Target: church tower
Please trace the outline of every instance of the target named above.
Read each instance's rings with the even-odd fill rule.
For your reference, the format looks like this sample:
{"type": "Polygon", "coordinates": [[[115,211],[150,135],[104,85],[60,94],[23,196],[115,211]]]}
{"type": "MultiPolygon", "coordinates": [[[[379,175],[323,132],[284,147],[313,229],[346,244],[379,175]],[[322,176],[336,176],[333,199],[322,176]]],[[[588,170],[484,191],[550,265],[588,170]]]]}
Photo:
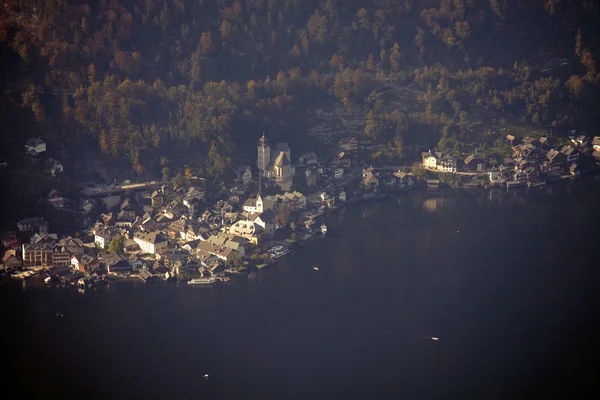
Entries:
{"type": "Polygon", "coordinates": [[[264,210],[264,205],[262,197],[262,175],[259,175],[258,188],[257,198],[256,203],[256,207],[257,213],[262,213],[264,210]]]}
{"type": "Polygon", "coordinates": [[[263,174],[265,170],[268,166],[270,162],[270,156],[271,150],[267,140],[264,133],[259,141],[257,150],[258,150],[257,166],[261,175],[263,174]]]}

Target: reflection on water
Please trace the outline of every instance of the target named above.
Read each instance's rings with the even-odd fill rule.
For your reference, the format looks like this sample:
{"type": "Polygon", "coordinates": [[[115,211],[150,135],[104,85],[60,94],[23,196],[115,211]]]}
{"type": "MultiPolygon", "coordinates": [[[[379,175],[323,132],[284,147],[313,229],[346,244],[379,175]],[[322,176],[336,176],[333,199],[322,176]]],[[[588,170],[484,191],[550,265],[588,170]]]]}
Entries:
{"type": "Polygon", "coordinates": [[[423,203],[423,210],[430,212],[434,212],[437,211],[438,201],[440,199],[434,198],[430,198],[432,199],[426,199],[423,203]]]}
{"type": "Polygon", "coordinates": [[[501,189],[494,188],[494,189],[489,190],[487,198],[488,202],[493,203],[498,202],[501,200],[503,192],[501,189]]]}
{"type": "Polygon", "coordinates": [[[344,221],[344,217],[346,213],[346,208],[345,206],[339,209],[335,213],[331,215],[331,218],[336,221],[340,222],[344,221]]]}
{"type": "Polygon", "coordinates": [[[380,205],[379,203],[374,203],[376,204],[371,204],[367,206],[363,209],[363,212],[362,217],[364,218],[368,218],[374,216],[377,210],[379,209],[380,205]]]}
{"type": "MultiPolygon", "coordinates": [[[[413,192],[403,197],[398,197],[396,200],[397,205],[401,206],[407,201],[412,202],[414,208],[421,209],[428,213],[437,213],[457,206],[464,207],[472,207],[473,205],[494,204],[500,204],[512,206],[525,206],[530,198],[538,198],[564,196],[571,196],[580,190],[587,180],[591,185],[596,180],[600,180],[600,174],[592,179],[567,181],[530,188],[524,187],[508,191],[500,188],[484,189],[479,190],[441,189],[435,192],[413,192]]],[[[370,210],[365,210],[364,216],[372,215],[370,210]]]]}
{"type": "Polygon", "coordinates": [[[455,207],[458,203],[458,200],[453,198],[437,197],[432,198],[428,198],[423,200],[422,206],[423,210],[430,213],[434,213],[438,211],[442,211],[443,209],[447,209],[455,207]]]}

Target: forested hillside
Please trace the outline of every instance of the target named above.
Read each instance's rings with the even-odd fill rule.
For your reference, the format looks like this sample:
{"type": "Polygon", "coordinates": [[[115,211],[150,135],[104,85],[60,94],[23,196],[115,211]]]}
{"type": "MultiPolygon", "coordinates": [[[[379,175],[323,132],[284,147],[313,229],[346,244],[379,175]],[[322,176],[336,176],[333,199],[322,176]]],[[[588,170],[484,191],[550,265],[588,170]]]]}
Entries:
{"type": "MultiPolygon", "coordinates": [[[[105,154],[108,163],[130,165],[140,177],[171,176],[188,166],[188,172],[214,177],[224,177],[239,156],[252,153],[260,131],[279,138],[285,128],[269,122],[276,118],[294,126],[312,108],[340,103],[348,113],[367,113],[365,134],[388,144],[378,156],[387,161],[408,159],[431,145],[459,153],[466,143],[477,144],[486,138],[475,137],[463,128],[471,113],[494,113],[560,132],[569,127],[592,129],[599,123],[595,113],[600,85],[596,62],[600,54],[600,8],[597,1],[563,0],[336,0],[317,1],[283,0],[119,0],[91,2],[80,0],[4,0],[0,7],[0,39],[5,60],[17,53],[21,61],[8,62],[5,102],[27,108],[39,123],[49,119],[61,134],[60,139],[73,151],[86,147],[105,154]],[[379,93],[391,82],[400,87],[413,87],[423,112],[411,112],[391,105],[379,93]],[[434,134],[420,134],[422,126],[429,126],[434,134]],[[547,63],[564,57],[565,62],[547,63]]],[[[16,144],[26,140],[17,129],[8,133],[16,144]]]]}

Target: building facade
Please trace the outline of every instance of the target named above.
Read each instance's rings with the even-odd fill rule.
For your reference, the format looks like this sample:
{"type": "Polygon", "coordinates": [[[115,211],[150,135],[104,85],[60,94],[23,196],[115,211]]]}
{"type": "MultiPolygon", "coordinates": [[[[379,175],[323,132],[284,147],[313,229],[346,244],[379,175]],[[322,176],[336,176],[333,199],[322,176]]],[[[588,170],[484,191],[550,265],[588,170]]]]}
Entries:
{"type": "Polygon", "coordinates": [[[274,182],[284,190],[290,190],[295,169],[291,161],[291,151],[289,147],[286,143],[277,143],[276,147],[272,148],[269,144],[264,134],[258,142],[257,153],[257,165],[260,175],[274,182]]]}
{"type": "Polygon", "coordinates": [[[22,256],[23,262],[25,266],[53,266],[53,257],[54,251],[53,246],[47,243],[30,243],[28,244],[23,244],[22,249],[22,256]]]}
{"type": "Polygon", "coordinates": [[[147,253],[154,254],[161,252],[165,250],[168,244],[167,239],[163,237],[160,233],[154,232],[146,234],[141,232],[136,232],[133,239],[139,246],[141,250],[147,253]]]}

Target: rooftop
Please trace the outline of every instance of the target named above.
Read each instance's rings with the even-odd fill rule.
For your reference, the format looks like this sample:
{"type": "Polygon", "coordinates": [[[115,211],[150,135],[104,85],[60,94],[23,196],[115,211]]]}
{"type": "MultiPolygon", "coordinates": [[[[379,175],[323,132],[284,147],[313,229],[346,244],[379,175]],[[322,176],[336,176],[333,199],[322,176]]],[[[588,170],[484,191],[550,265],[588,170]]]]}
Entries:
{"type": "Polygon", "coordinates": [[[166,237],[165,239],[163,235],[158,232],[153,232],[146,234],[141,232],[137,232],[134,234],[134,238],[136,238],[140,240],[148,243],[153,244],[164,242],[166,241],[166,237]]]}

